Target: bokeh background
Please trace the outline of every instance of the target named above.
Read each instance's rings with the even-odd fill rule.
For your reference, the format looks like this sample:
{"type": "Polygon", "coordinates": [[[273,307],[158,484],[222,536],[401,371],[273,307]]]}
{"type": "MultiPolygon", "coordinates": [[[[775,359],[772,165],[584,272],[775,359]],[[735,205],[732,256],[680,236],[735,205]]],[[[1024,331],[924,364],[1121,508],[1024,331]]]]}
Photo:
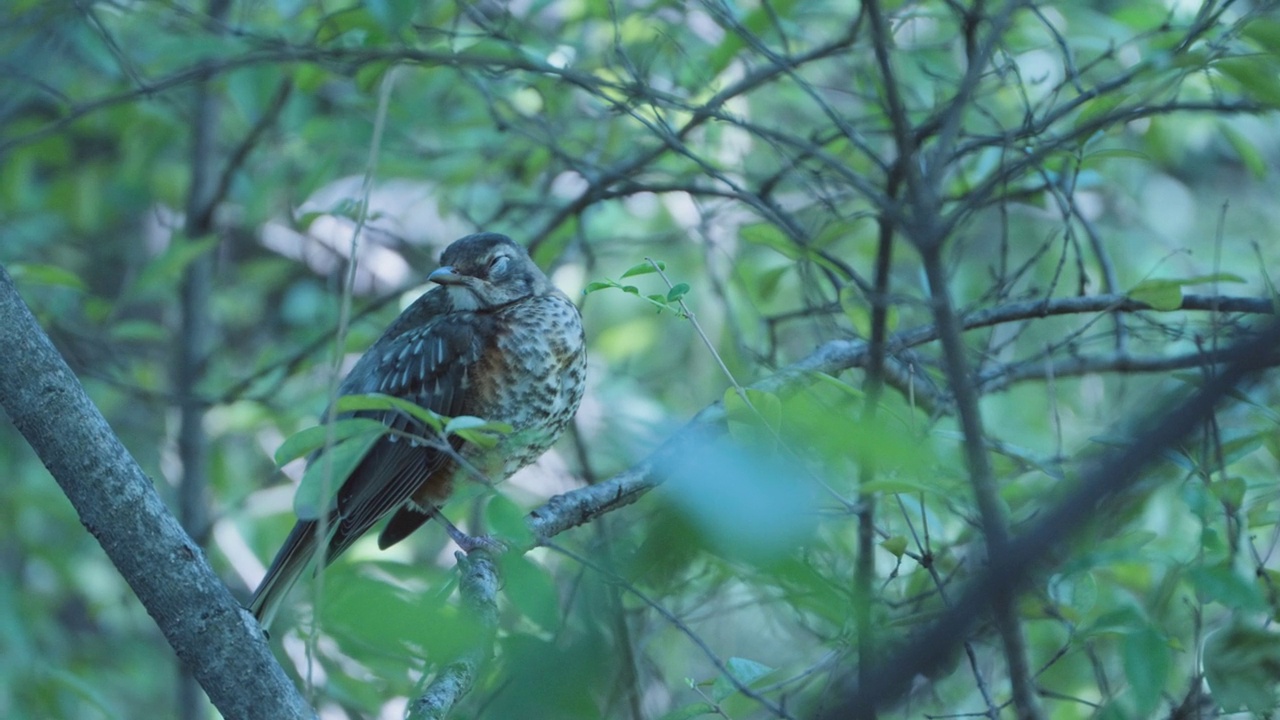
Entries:
{"type": "MultiPolygon", "coordinates": [[[[638,502],[506,563],[502,624],[493,660],[457,713],[466,718],[800,718],[825,706],[859,662],[860,637],[882,657],[930,620],[984,562],[983,537],[934,325],[940,288],[964,319],[995,311],[999,321],[964,334],[969,379],[979,396],[1001,503],[1014,530],[1030,527],[1095,452],[1138,436],[1149,413],[1203,381],[1212,358],[1275,303],[1280,25],[1273,2],[1155,0],[1021,3],[798,0],[231,1],[11,0],[0,14],[0,261],[103,412],[236,593],[245,598],[290,525],[298,463],[277,469],[272,455],[287,436],[316,423],[339,374],[416,295],[446,243],[481,228],[511,234],[583,309],[590,351],[590,386],[570,438],[496,493],[478,487],[448,513],[473,528],[629,468],[729,391],[727,433],[662,470],[667,483],[638,502]],[[813,353],[870,337],[873,298],[886,302],[891,380],[869,420],[864,370],[840,361],[737,401],[732,387],[767,381],[813,353]],[[938,232],[945,284],[931,289],[918,248],[938,232]],[[860,527],[871,527],[871,576],[856,576],[860,527]],[[887,295],[871,291],[885,246],[887,295]]],[[[1225,404],[1213,426],[1165,453],[1137,489],[1105,507],[1030,583],[1016,610],[1043,711],[1052,718],[1166,717],[1188,702],[1207,713],[1270,708],[1278,650],[1268,630],[1276,602],[1277,412],[1272,378],[1225,404]],[[1210,669],[1211,698],[1200,698],[1201,667],[1210,669]]],[[[12,425],[0,422],[0,715],[11,718],[205,717],[214,711],[187,683],[159,632],[12,425]]],[[[437,527],[386,553],[362,542],[288,608],[272,641],[323,717],[399,717],[414,687],[464,644],[452,550],[437,527]]],[[[1011,699],[1005,649],[988,624],[885,717],[991,715],[1011,699]]]]}

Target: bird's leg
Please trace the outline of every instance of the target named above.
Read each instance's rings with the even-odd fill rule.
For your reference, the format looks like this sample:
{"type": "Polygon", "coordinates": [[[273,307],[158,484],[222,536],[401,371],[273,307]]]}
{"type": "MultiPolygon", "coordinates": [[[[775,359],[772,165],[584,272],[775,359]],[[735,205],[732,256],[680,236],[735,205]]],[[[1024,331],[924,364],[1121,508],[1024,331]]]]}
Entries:
{"type": "Polygon", "coordinates": [[[476,549],[481,548],[500,553],[506,552],[507,548],[502,542],[488,535],[469,535],[457,527],[437,508],[433,508],[432,514],[444,527],[449,536],[464,552],[469,553],[476,549]]]}

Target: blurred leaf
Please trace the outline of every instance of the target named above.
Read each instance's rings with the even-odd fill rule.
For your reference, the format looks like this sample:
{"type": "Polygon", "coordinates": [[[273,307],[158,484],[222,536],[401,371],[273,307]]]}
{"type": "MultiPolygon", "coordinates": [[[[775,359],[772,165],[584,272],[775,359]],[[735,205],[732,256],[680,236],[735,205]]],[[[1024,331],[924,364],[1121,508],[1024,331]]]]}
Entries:
{"type": "Polygon", "coordinates": [[[1235,621],[1231,626],[1208,633],[1202,653],[1205,675],[1214,699],[1223,710],[1231,714],[1244,708],[1256,713],[1268,713],[1277,707],[1276,689],[1280,671],[1280,635],[1235,621]]]}
{"type": "Polygon", "coordinates": [[[1242,31],[1243,35],[1257,42],[1261,47],[1274,52],[1280,52],[1280,21],[1263,13],[1251,16],[1244,25],[1242,31]]]}
{"type": "Polygon", "coordinates": [[[136,301],[164,299],[175,294],[188,266],[198,258],[212,250],[218,243],[218,237],[209,237],[185,240],[175,235],[166,250],[146,264],[132,285],[128,293],[128,298],[136,301]]]}
{"type": "Polygon", "coordinates": [[[731,387],[726,389],[722,399],[725,409],[727,426],[731,435],[744,447],[760,451],[770,451],[776,447],[776,438],[781,429],[782,415],[782,402],[776,395],[761,390],[750,388],[744,388],[745,400],[736,388],[731,387]]]}
{"type": "Polygon", "coordinates": [[[1144,303],[1156,310],[1169,311],[1180,309],[1182,302],[1182,282],[1175,280],[1145,280],[1128,291],[1128,296],[1135,301],[1144,303]]]}
{"type": "Polygon", "coordinates": [[[382,433],[365,432],[350,437],[332,446],[308,465],[294,497],[294,512],[300,520],[313,520],[319,518],[323,508],[328,508],[332,499],[342,484],[355,470],[368,452],[382,437],[382,433]]]}
{"type": "Polygon", "coordinates": [[[706,441],[696,455],[671,459],[659,471],[668,478],[662,491],[703,534],[706,542],[718,553],[765,565],[787,554],[814,531],[814,488],[800,469],[782,461],[779,457],[720,439],[706,441]]]}
{"type": "Polygon", "coordinates": [[[901,558],[907,549],[908,544],[907,537],[900,535],[897,535],[884,539],[880,544],[881,547],[892,554],[897,558],[901,558]]]}
{"type": "Polygon", "coordinates": [[[68,288],[81,292],[86,292],[87,288],[81,279],[72,272],[56,266],[44,264],[20,263],[12,263],[5,268],[16,283],[22,283],[27,282],[68,288]]]}
{"type": "Polygon", "coordinates": [[[1169,311],[1180,309],[1182,303],[1182,287],[1186,286],[1221,282],[1244,283],[1244,279],[1228,272],[1181,279],[1149,279],[1141,282],[1129,290],[1127,294],[1131,299],[1150,305],[1154,310],[1169,311]]]}
{"type": "Polygon", "coordinates": [[[325,632],[341,642],[344,651],[365,661],[384,657],[402,665],[407,658],[424,656],[443,663],[460,654],[482,637],[483,630],[474,614],[459,611],[447,601],[451,580],[445,573],[433,568],[425,569],[399,563],[380,562],[366,559],[358,563],[339,562],[327,568],[320,583],[324,596],[317,606],[325,632]]]}
{"type": "Polygon", "coordinates": [[[1082,166],[1099,160],[1112,159],[1130,159],[1144,162],[1148,162],[1152,159],[1145,153],[1127,148],[1114,147],[1090,151],[1083,156],[1081,161],[1082,166]]]}
{"type": "Polygon", "coordinates": [[[1263,279],[1271,305],[1272,312],[1276,314],[1280,314],[1280,293],[1269,274],[1267,270],[1267,262],[1262,254],[1261,249],[1257,243],[1252,243],[1252,248],[1257,261],[1257,267],[1263,279]]]}
{"type": "Polygon", "coordinates": [[[1253,55],[1231,57],[1215,62],[1212,67],[1217,71],[1235,80],[1249,94],[1259,101],[1274,107],[1280,107],[1280,63],[1273,57],[1265,55],[1253,55]]]}
{"type": "Polygon", "coordinates": [[[495,534],[516,548],[526,547],[532,543],[533,537],[526,522],[526,514],[522,508],[501,493],[497,493],[490,498],[485,509],[485,516],[488,526],[492,528],[495,534]]]}
{"type": "MultiPolygon", "coordinates": [[[[749,659],[738,657],[730,657],[725,664],[729,674],[743,686],[750,687],[760,679],[773,672],[774,668],[749,659]]],[[[716,702],[722,702],[739,691],[728,678],[721,675],[713,683],[711,695],[716,702]]]]}
{"type": "Polygon", "coordinates": [[[663,715],[659,720],[688,720],[699,717],[717,714],[714,706],[704,702],[695,702],[695,703],[678,708],[663,715]]]}
{"type": "Polygon", "coordinates": [[[1267,174],[1267,163],[1262,154],[1255,144],[1238,131],[1227,122],[1221,122],[1218,127],[1246,168],[1255,178],[1261,179],[1267,174]]]}
{"type": "MultiPolygon", "coordinates": [[[[841,289],[839,297],[841,308],[860,337],[869,338],[871,334],[872,308],[863,301],[862,295],[856,286],[848,285],[841,289]]],[[[886,315],[886,332],[892,332],[898,327],[898,310],[896,306],[889,306],[886,315]]]]}
{"type": "Polygon", "coordinates": [[[282,466],[296,459],[301,458],[324,447],[328,442],[339,443],[359,435],[370,434],[381,435],[386,433],[388,429],[384,423],[370,418],[344,418],[336,420],[331,424],[325,424],[304,429],[287,438],[275,452],[274,457],[277,466],[282,466]]]}
{"type": "Polygon", "coordinates": [[[1247,581],[1228,565],[1221,565],[1193,567],[1189,574],[1197,590],[1202,593],[1210,600],[1219,602],[1228,607],[1242,610],[1261,611],[1266,609],[1266,602],[1254,584],[1247,581]]]}
{"type": "Polygon", "coordinates": [[[110,329],[111,337],[115,340],[126,342],[150,342],[157,343],[169,341],[169,330],[160,324],[143,320],[126,320],[112,325],[110,329]]]}
{"type": "Polygon", "coordinates": [[[555,583],[548,570],[538,565],[525,556],[508,552],[500,557],[505,595],[520,611],[524,615],[543,629],[552,631],[560,626],[560,616],[558,594],[555,583]]]}
{"type": "Polygon", "coordinates": [[[340,396],[335,402],[335,413],[354,413],[364,411],[397,411],[402,412],[426,425],[437,433],[444,431],[445,418],[430,410],[404,399],[378,393],[354,394],[340,396]]]}
{"type": "Polygon", "coordinates": [[[1244,505],[1244,495],[1245,487],[1243,478],[1223,478],[1210,484],[1210,488],[1214,496],[1231,512],[1238,510],[1244,505]]]}
{"type": "Polygon", "coordinates": [[[776,225],[769,223],[758,223],[741,227],[738,234],[745,242],[761,245],[776,250],[789,260],[800,260],[807,254],[798,246],[780,229],[776,225]]]}
{"type": "Polygon", "coordinates": [[[1165,684],[1171,665],[1171,660],[1168,642],[1165,637],[1149,626],[1130,635],[1122,644],[1124,668],[1135,698],[1135,705],[1140,716],[1148,716],[1160,702],[1165,684]]]}
{"type": "Polygon", "coordinates": [[[409,29],[416,10],[420,4],[419,0],[365,0],[365,5],[371,14],[393,37],[409,29]]]}

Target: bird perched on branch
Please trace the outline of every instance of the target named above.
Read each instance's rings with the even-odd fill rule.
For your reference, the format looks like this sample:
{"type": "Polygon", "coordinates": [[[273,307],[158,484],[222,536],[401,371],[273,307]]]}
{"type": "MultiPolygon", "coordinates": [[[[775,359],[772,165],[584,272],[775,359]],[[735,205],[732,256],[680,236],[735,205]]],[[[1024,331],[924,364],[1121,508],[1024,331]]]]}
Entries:
{"type": "MultiPolygon", "coordinates": [[[[498,483],[535,460],[556,441],[579,407],[585,380],[584,338],[579,311],[510,238],[496,233],[479,233],[456,240],[441,254],[442,265],[427,278],[438,284],[407,308],[357,362],[338,389],[338,395],[377,393],[403,398],[446,417],[473,416],[508,424],[513,428],[488,449],[450,437],[450,448],[427,440],[435,432],[402,411],[363,411],[356,414],[378,418],[394,431],[381,437],[341,485],[324,519],[298,520],[248,606],[263,626],[268,627],[287,592],[313,560],[326,566],[383,517],[391,515],[379,538],[380,549],[396,544],[433,516],[463,477],[476,472],[498,483]]],[[[467,539],[455,530],[451,533],[462,545],[467,539]]]]}

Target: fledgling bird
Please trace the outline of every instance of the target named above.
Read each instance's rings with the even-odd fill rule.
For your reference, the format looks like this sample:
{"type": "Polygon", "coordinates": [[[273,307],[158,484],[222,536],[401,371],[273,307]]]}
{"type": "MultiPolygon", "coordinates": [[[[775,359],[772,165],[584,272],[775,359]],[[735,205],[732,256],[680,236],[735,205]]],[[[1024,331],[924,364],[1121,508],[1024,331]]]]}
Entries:
{"type": "MultiPolygon", "coordinates": [[[[357,362],[338,388],[338,395],[380,393],[403,398],[447,417],[468,415],[509,424],[514,428],[489,449],[455,440],[455,450],[472,468],[497,483],[538,458],[555,442],[574,415],[584,392],[586,363],[583,330],[578,309],[510,238],[497,233],[479,233],[456,240],[441,254],[441,266],[427,277],[439,285],[424,294],[402,313],[357,362]]],[[[253,596],[248,608],[267,629],[289,590],[324,547],[319,567],[329,564],[384,516],[391,516],[377,540],[384,550],[407,536],[428,520],[449,497],[456,483],[472,473],[441,449],[390,433],[379,440],[341,485],[329,509],[323,538],[318,520],[298,520],[253,596]]],[[[429,438],[432,431],[400,411],[357,413],[379,419],[395,430],[429,438]]]]}

